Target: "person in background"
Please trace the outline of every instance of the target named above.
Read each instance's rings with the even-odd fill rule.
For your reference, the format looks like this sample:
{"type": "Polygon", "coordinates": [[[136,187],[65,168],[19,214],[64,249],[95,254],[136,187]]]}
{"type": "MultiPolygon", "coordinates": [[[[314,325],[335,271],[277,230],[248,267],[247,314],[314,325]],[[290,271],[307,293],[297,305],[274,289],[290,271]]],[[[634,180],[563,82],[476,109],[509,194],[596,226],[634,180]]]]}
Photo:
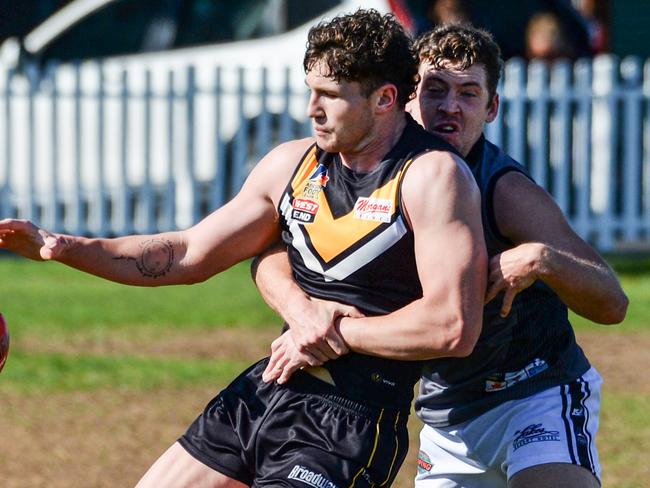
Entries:
{"type": "Polygon", "coordinates": [[[577,9],[584,19],[587,25],[588,32],[591,48],[593,54],[601,54],[607,52],[609,47],[609,34],[605,20],[606,16],[604,2],[597,0],[579,0],[575,2],[577,9]]]}
{"type": "Polygon", "coordinates": [[[528,60],[539,59],[551,62],[560,59],[576,59],[576,54],[570,41],[566,35],[563,27],[559,19],[555,13],[549,12],[542,12],[534,15],[529,21],[527,25],[525,37],[526,49],[526,57],[528,60]]]}

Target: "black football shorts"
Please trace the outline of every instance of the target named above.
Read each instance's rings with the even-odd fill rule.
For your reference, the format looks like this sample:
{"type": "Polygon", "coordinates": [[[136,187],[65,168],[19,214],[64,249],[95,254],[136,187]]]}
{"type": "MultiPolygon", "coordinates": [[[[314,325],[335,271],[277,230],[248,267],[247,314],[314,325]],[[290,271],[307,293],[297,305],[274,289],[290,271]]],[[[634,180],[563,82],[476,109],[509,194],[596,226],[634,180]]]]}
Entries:
{"type": "Polygon", "coordinates": [[[178,442],[197,460],[223,474],[253,487],[269,487],[362,488],[374,486],[390,486],[408,450],[407,411],[390,410],[367,406],[342,397],[335,387],[302,371],[296,372],[287,384],[265,383],[260,378],[269,360],[265,359],[250,367],[209,403],[178,442]]]}

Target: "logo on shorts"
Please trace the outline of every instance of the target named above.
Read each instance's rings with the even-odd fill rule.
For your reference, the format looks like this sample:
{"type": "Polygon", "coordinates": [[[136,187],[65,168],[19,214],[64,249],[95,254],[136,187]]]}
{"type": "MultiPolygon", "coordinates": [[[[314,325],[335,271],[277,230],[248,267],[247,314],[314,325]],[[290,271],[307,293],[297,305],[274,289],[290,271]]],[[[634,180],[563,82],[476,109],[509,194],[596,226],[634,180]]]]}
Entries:
{"type": "Polygon", "coordinates": [[[313,487],[318,488],[338,488],[336,485],[319,473],[314,472],[307,468],[299,465],[295,465],[287,477],[289,479],[296,480],[313,487]]]}
{"type": "Polygon", "coordinates": [[[378,221],[388,223],[390,222],[393,211],[393,201],[386,199],[381,199],[369,197],[359,197],[354,206],[354,214],[355,218],[363,220],[378,221]]]}
{"type": "Polygon", "coordinates": [[[535,442],[560,441],[560,436],[558,431],[549,431],[544,428],[542,423],[537,424],[532,424],[521,430],[515,431],[515,437],[513,441],[513,450],[516,450],[525,445],[535,442]]]}
{"type": "Polygon", "coordinates": [[[424,451],[420,450],[418,455],[417,464],[417,469],[418,473],[430,472],[433,466],[428,455],[424,451]]]}
{"type": "Polygon", "coordinates": [[[396,382],[388,379],[384,377],[379,373],[375,372],[371,374],[371,379],[372,381],[377,383],[381,383],[386,386],[392,387],[396,387],[396,382]]]}

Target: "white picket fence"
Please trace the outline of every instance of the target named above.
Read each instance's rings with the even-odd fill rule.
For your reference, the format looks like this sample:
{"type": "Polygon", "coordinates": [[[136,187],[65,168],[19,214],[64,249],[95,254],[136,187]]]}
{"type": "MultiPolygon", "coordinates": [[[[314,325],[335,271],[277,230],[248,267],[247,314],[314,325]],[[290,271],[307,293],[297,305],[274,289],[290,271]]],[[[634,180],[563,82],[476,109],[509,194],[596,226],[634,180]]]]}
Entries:
{"type": "MultiPolygon", "coordinates": [[[[0,216],[28,218],[56,231],[89,235],[121,235],[134,232],[147,233],[186,227],[221,205],[237,191],[253,164],[278,142],[309,134],[309,123],[304,114],[307,93],[301,76],[287,69],[279,71],[210,67],[210,76],[197,76],[195,69],[153,73],[109,72],[100,64],[87,63],[80,67],[53,67],[42,73],[33,67],[22,73],[0,71],[0,216]]],[[[497,120],[488,126],[487,136],[528,167],[536,180],[550,191],[579,233],[603,251],[650,248],[650,62],[604,56],[594,59],[548,66],[514,60],[508,62],[500,91],[501,109],[497,120]]]]}

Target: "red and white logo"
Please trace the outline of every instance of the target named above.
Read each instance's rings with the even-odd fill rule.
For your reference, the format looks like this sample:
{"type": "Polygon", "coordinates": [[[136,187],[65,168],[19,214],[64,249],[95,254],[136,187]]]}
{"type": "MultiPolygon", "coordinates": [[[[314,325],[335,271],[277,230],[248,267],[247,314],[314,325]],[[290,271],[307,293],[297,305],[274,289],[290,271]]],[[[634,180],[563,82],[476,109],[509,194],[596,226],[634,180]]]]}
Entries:
{"type": "Polygon", "coordinates": [[[390,222],[393,211],[393,201],[386,199],[381,199],[369,197],[359,197],[355,204],[354,210],[356,218],[364,220],[377,221],[388,223],[390,222]]]}
{"type": "Polygon", "coordinates": [[[319,208],[319,204],[311,200],[295,198],[292,205],[294,209],[303,211],[308,213],[314,215],[316,214],[319,208]]]}

